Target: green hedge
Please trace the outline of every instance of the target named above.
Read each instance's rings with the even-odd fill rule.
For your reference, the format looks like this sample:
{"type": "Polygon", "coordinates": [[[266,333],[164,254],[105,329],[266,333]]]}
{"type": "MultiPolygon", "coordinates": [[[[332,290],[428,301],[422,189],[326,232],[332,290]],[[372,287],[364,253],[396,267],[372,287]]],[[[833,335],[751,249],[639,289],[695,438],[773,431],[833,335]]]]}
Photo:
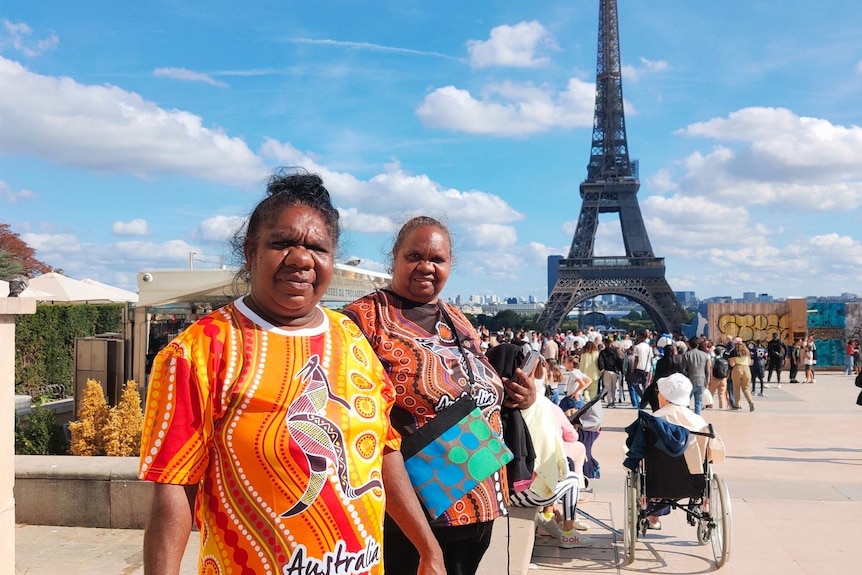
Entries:
{"type": "Polygon", "coordinates": [[[74,389],[74,347],[76,338],[89,337],[103,333],[121,332],[123,328],[123,309],[126,304],[39,304],[35,314],[16,316],[15,393],[25,394],[51,384],[63,384],[69,397],[74,389]]]}

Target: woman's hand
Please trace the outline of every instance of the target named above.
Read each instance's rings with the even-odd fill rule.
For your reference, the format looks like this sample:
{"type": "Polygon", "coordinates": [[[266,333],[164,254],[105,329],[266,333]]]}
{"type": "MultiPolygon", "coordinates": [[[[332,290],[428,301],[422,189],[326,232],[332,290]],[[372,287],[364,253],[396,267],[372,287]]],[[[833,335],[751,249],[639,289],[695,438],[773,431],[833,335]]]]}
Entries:
{"type": "Polygon", "coordinates": [[[401,451],[388,451],[384,454],[382,471],[386,496],[386,510],[419,553],[420,559],[417,575],[445,575],[446,571],[443,552],[427,520],[426,515],[414,491],[405,467],[401,451]]]}
{"type": "Polygon", "coordinates": [[[517,409],[525,409],[533,405],[536,400],[536,388],[532,377],[528,376],[519,368],[514,371],[519,381],[514,381],[507,378],[503,378],[504,389],[505,397],[503,403],[506,407],[517,409]]]}

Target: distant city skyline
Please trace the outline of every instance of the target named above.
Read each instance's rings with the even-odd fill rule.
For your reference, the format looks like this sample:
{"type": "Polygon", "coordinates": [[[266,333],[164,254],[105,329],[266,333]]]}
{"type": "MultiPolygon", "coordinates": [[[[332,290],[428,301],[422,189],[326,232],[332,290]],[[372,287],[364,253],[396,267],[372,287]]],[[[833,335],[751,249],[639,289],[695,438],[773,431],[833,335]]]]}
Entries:
{"type": "MultiPolygon", "coordinates": [[[[767,293],[743,292],[740,298],[729,295],[717,295],[698,298],[695,291],[675,292],[684,307],[690,307],[702,302],[717,301],[748,303],[769,303],[799,297],[812,300],[855,301],[860,299],[858,294],[850,292],[843,292],[839,294],[820,296],[797,296],[779,297],[767,293]]],[[[465,296],[460,293],[453,296],[444,297],[445,300],[456,305],[478,304],[483,305],[510,304],[544,304],[547,298],[540,298],[533,296],[521,297],[511,296],[507,297],[494,294],[472,294],[465,296]]],[[[587,305],[596,298],[606,304],[615,304],[624,305],[628,298],[613,294],[608,294],[584,301],[587,305]]],[[[629,302],[637,306],[636,302],[629,302]]]]}

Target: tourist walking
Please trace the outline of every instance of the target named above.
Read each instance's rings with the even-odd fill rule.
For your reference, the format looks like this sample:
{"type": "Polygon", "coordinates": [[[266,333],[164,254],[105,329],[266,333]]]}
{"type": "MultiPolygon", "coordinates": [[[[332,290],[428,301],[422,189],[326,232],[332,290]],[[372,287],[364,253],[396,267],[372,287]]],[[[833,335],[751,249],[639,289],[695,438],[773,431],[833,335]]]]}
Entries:
{"type": "Polygon", "coordinates": [[[606,398],[607,406],[613,408],[616,404],[621,385],[620,377],[623,370],[623,354],[621,348],[614,346],[608,337],[603,342],[603,347],[599,353],[598,366],[601,371],[602,383],[604,389],[607,393],[606,398]]]}
{"type": "Polygon", "coordinates": [[[749,411],[753,412],[755,408],[750,389],[751,385],[751,375],[750,366],[751,360],[749,350],[742,342],[740,338],[734,339],[734,350],[729,360],[731,368],[731,378],[734,391],[735,403],[732,408],[738,411],[741,407],[741,399],[743,395],[749,404],[749,411]]]}
{"type": "Polygon", "coordinates": [[[725,356],[725,347],[720,345],[713,345],[711,354],[712,366],[709,388],[713,398],[713,408],[724,409],[733,405],[729,403],[727,391],[727,380],[730,370],[729,362],[725,356]]]}
{"type": "Polygon", "coordinates": [[[703,393],[710,381],[710,377],[712,372],[712,362],[710,357],[706,350],[706,342],[694,337],[689,341],[690,348],[682,356],[682,371],[692,383],[692,395],[694,402],[694,414],[700,414],[703,407],[703,393]]]}
{"type": "Polygon", "coordinates": [[[580,357],[580,370],[590,378],[591,382],[585,393],[585,402],[599,395],[600,391],[599,386],[601,378],[600,369],[598,364],[599,352],[598,347],[593,340],[588,340],[585,345],[580,357]]]}
{"type": "Polygon", "coordinates": [[[854,366],[856,347],[855,349],[856,340],[849,340],[845,349],[845,375],[854,375],[854,366]]]}
{"type": "Polygon", "coordinates": [[[752,360],[751,369],[752,385],[751,392],[755,394],[758,379],[760,383],[760,391],[757,395],[761,397],[765,397],[764,388],[764,381],[768,352],[767,348],[763,346],[760,339],[755,340],[752,352],[752,360]]]}
{"type": "Polygon", "coordinates": [[[767,383],[771,382],[773,371],[776,373],[777,388],[780,388],[781,378],[781,373],[786,353],[786,348],[779,338],[779,334],[774,332],[770,341],[767,345],[768,358],[767,371],[767,383]]]}
{"type": "Polygon", "coordinates": [[[627,378],[629,385],[629,389],[630,399],[633,407],[639,408],[641,403],[641,399],[650,380],[653,365],[652,364],[654,355],[651,347],[647,340],[647,335],[645,332],[637,335],[637,343],[631,347],[632,354],[629,357],[631,362],[630,369],[631,376],[627,378]]]}

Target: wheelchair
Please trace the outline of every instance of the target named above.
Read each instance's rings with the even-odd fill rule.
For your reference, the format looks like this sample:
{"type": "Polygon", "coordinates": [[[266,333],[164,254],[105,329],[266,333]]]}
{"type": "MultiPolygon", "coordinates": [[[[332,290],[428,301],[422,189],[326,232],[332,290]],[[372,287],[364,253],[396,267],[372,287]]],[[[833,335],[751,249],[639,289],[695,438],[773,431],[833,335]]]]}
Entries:
{"type": "Polygon", "coordinates": [[[703,474],[690,474],[684,455],[673,457],[656,446],[657,436],[650,430],[645,428],[646,438],[646,455],[640,461],[636,470],[629,469],[625,482],[625,502],[624,549],[626,564],[634,562],[637,537],[646,535],[648,527],[648,516],[663,508],[679,509],[685,512],[688,524],[696,527],[697,540],[702,546],[710,542],[717,569],[721,567],[729,560],[731,548],[732,522],[730,498],[726,482],[712,471],[712,465],[707,456],[709,440],[715,438],[711,424],[708,432],[691,432],[691,435],[706,437],[707,449],[704,449],[703,474]]]}

